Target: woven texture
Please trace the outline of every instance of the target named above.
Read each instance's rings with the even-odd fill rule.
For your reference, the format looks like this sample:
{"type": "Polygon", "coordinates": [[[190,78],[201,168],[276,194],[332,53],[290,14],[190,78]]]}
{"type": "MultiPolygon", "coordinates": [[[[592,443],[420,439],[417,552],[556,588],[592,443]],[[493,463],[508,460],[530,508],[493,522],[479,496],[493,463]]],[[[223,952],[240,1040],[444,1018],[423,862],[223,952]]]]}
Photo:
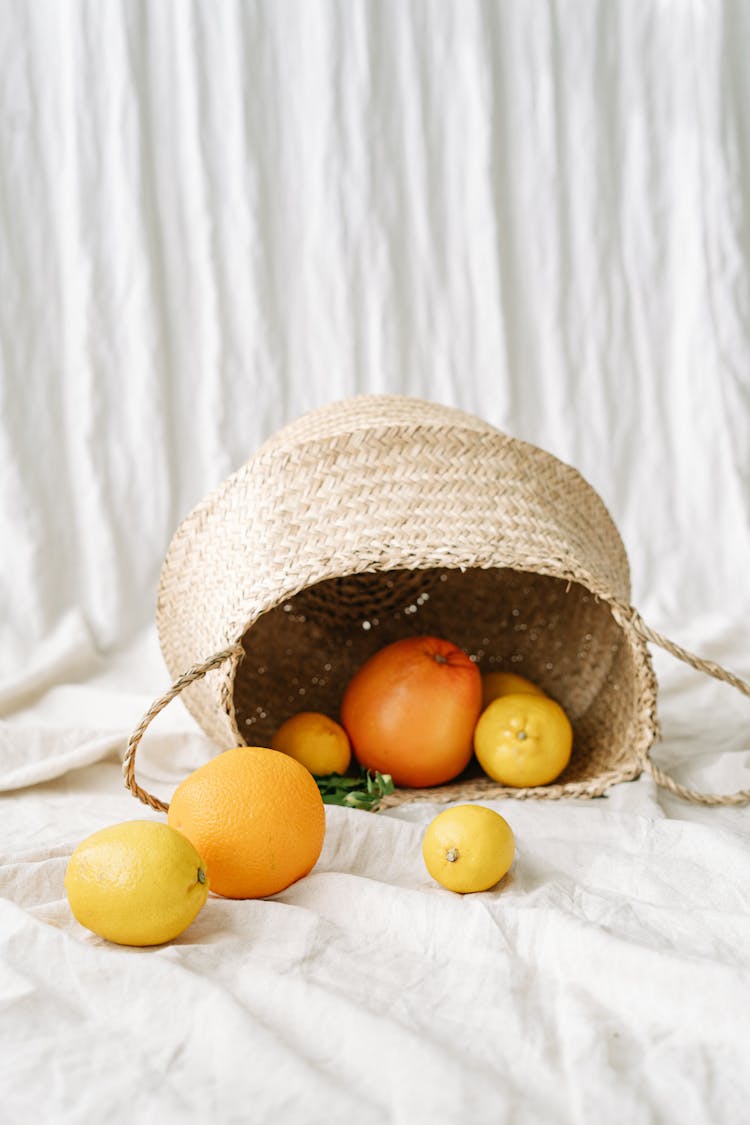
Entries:
{"type": "Polygon", "coordinates": [[[162,572],[157,607],[159,636],[168,668],[178,677],[198,661],[227,648],[235,655],[187,685],[182,698],[200,725],[220,747],[266,743],[279,724],[301,708],[336,714],[347,680],[372,652],[400,636],[434,633],[454,641],[475,657],[481,671],[509,669],[535,680],[568,711],[574,730],[574,752],[565,773],[553,785],[525,790],[507,789],[469,770],[466,776],[437,790],[399,791],[390,801],[507,795],[518,797],[597,796],[614,783],[640,775],[656,733],[656,684],[644,636],[633,625],[627,557],[617,529],[598,495],[576,471],[544,451],[499,432],[480,419],[451,408],[398,396],[361,396],[316,410],[282,429],[185,519],[171,543],[162,572]]]}

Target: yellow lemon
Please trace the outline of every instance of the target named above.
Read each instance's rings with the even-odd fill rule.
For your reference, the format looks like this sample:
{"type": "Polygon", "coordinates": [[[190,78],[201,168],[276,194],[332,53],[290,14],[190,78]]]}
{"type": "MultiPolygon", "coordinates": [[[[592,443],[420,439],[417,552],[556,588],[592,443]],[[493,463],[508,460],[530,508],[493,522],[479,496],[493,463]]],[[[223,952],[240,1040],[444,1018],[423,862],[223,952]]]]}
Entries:
{"type": "Polygon", "coordinates": [[[305,711],[292,716],[281,725],[272,738],[271,747],[290,756],[302,764],[315,776],[325,776],[332,773],[344,774],[350,765],[351,749],[347,733],[338,723],[323,713],[305,711]]]}
{"type": "Polygon", "coordinates": [[[573,738],[572,727],[562,707],[547,696],[516,693],[503,696],[491,702],[480,716],[474,731],[474,747],[476,756],[483,770],[494,780],[511,787],[526,787],[546,785],[558,777],[570,760],[573,738]]]}
{"type": "Polygon", "coordinates": [[[480,892],[490,889],[507,873],[513,861],[515,850],[513,831],[503,817],[493,810],[481,805],[466,804],[450,807],[439,814],[430,822],[423,837],[422,848],[425,864],[430,875],[448,889],[460,893],[480,892]]]}
{"type": "Polygon", "coordinates": [[[180,833],[163,823],[135,820],[110,826],[89,836],[76,847],[66,869],[65,887],[71,910],[81,924],[96,934],[118,944],[141,946],[162,944],[175,938],[194,920],[206,901],[209,887],[205,866],[192,844],[180,833]]]}
{"type": "Polygon", "coordinates": [[[482,709],[486,708],[493,700],[502,696],[513,693],[525,693],[545,695],[541,688],[526,678],[517,674],[508,672],[489,672],[482,675],[482,709]]]}

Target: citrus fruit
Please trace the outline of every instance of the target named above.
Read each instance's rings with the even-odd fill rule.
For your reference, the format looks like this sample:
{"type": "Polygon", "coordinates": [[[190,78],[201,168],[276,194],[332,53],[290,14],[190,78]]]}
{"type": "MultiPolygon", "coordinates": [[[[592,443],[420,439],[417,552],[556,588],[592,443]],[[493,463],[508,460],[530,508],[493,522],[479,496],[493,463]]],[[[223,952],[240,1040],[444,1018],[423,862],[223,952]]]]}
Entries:
{"type": "Polygon", "coordinates": [[[325,776],[333,773],[344,774],[350,765],[351,749],[346,731],[334,720],[322,713],[306,711],[290,717],[277,730],[272,739],[272,748],[289,755],[303,765],[315,776],[325,776]]]}
{"type": "Polygon", "coordinates": [[[450,890],[460,893],[481,892],[493,887],[508,871],[513,861],[515,848],[513,832],[505,819],[493,810],[481,805],[466,804],[450,807],[439,814],[430,822],[423,838],[422,849],[427,870],[434,879],[450,890]]]}
{"type": "Polygon", "coordinates": [[[260,898],[278,893],[309,872],[320,857],[325,833],[325,812],[321,794],[309,770],[289,756],[274,749],[244,746],[224,751],[189,775],[176,789],[168,809],[168,824],[186,835],[205,860],[213,891],[228,898],[260,898]]]}
{"type": "Polygon", "coordinates": [[[492,779],[510,787],[525,787],[545,785],[556,779],[568,763],[571,755],[573,736],[572,727],[562,707],[547,696],[516,693],[498,697],[481,714],[474,733],[474,745],[476,756],[482,768],[492,779]]]}
{"type": "Polygon", "coordinates": [[[446,640],[429,636],[421,636],[399,640],[377,651],[355,674],[346,688],[341,705],[341,720],[351,741],[354,755],[362,766],[390,775],[398,786],[423,787],[441,784],[456,776],[465,768],[472,756],[472,734],[481,706],[481,677],[477,666],[463,650],[446,640]]]}
{"type": "Polygon", "coordinates": [[[98,935],[118,944],[141,946],[161,944],[178,936],[194,919],[205,903],[209,888],[205,865],[193,845],[179,832],[161,822],[136,820],[110,826],[87,837],[75,849],[66,869],[65,888],[72,913],[82,925],[98,935]]]}
{"type": "Polygon", "coordinates": [[[493,700],[507,694],[515,693],[546,694],[535,683],[515,673],[505,672],[489,672],[482,675],[482,709],[486,708],[493,700]]]}

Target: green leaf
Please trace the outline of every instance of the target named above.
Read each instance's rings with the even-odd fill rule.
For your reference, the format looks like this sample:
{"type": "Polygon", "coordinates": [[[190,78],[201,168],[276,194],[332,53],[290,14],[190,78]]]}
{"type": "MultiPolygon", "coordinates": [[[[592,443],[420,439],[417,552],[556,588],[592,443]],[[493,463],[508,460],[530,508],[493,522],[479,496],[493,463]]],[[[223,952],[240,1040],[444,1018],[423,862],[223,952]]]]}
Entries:
{"type": "Polygon", "coordinates": [[[317,777],[316,782],[325,804],[337,805],[376,812],[383,797],[394,792],[394,785],[391,777],[377,771],[361,768],[358,776],[353,777],[334,774],[317,777]]]}

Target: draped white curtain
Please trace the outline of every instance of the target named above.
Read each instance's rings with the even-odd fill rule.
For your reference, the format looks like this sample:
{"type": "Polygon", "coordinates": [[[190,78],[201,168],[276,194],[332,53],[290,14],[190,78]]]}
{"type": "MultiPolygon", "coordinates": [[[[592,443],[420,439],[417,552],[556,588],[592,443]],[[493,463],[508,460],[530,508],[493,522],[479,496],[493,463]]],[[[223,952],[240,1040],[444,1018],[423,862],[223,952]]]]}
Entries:
{"type": "Polygon", "coordinates": [[[0,503],[3,550],[0,661],[11,672],[67,611],[77,613],[96,644],[110,648],[152,620],[156,578],[169,538],[186,511],[285,421],[324,401],[363,391],[414,394],[461,406],[575,464],[611,506],[633,564],[635,599],[665,626],[746,607],[750,541],[748,506],[750,76],[742,60],[750,35],[750,7],[740,3],[183,3],[3,2],[0,6],[0,102],[3,124],[0,176],[0,373],[0,503]]]}

